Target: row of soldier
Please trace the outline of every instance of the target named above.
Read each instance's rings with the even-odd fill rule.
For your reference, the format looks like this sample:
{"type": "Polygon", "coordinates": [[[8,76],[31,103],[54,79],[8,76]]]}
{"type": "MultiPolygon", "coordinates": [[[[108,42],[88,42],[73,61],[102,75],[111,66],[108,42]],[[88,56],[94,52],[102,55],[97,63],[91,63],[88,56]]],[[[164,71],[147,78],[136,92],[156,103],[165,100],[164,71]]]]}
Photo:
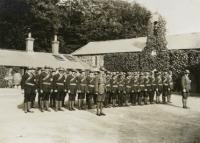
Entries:
{"type": "MultiPolygon", "coordinates": [[[[78,109],[85,109],[85,107],[91,109],[94,105],[98,104],[99,98],[98,99],[99,87],[98,89],[99,82],[98,75],[99,71],[81,70],[66,69],[61,68],[53,69],[49,67],[44,68],[28,68],[23,76],[21,85],[24,90],[24,109],[25,113],[32,112],[30,109],[35,106],[35,99],[38,94],[38,104],[41,111],[51,111],[50,108],[51,106],[56,111],[60,110],[61,112],[65,106],[66,108],[66,104],[65,100],[67,94],[68,96],[68,110],[75,110],[75,102],[78,98],[78,109]],[[86,107],[85,105],[85,98],[86,99],[86,107]]],[[[105,83],[102,84],[105,88],[105,93],[102,99],[102,96],[100,100],[103,103],[104,107],[110,107],[135,105],[153,104],[154,102],[161,103],[160,99],[162,95],[162,102],[164,103],[171,102],[171,91],[173,87],[172,74],[171,72],[160,72],[156,71],[150,72],[130,72],[126,73],[122,72],[114,72],[105,71],[103,74],[105,78],[105,83]]]]}

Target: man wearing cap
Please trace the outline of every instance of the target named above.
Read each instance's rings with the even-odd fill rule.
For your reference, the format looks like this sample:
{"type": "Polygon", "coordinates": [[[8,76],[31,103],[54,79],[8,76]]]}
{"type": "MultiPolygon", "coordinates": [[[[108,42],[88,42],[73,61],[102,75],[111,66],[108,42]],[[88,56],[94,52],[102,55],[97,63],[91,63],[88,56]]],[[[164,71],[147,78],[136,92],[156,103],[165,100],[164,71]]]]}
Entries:
{"type": "MultiPolygon", "coordinates": [[[[55,93],[54,89],[53,90],[53,91],[50,95],[50,107],[55,108],[56,106],[56,94],[58,93],[55,93]]],[[[58,73],[58,69],[52,69],[51,72],[51,76],[53,80],[52,85],[53,88],[56,87],[54,86],[55,84],[55,77],[56,77],[58,73]]]]}
{"type": "Polygon", "coordinates": [[[71,69],[71,72],[68,76],[66,80],[68,89],[69,99],[69,110],[71,111],[75,110],[75,102],[77,91],[77,84],[78,80],[77,78],[77,74],[76,70],[71,69]]]}
{"type": "Polygon", "coordinates": [[[46,111],[49,111],[50,113],[49,104],[49,99],[50,95],[53,91],[52,82],[53,81],[52,77],[50,73],[50,67],[45,67],[45,69],[40,75],[39,80],[40,78],[39,85],[41,95],[40,102],[40,108],[43,113],[45,107],[46,111]]]}
{"type": "Polygon", "coordinates": [[[169,91],[167,97],[167,102],[171,103],[171,93],[173,89],[174,83],[173,85],[172,71],[169,71],[168,74],[168,78],[169,90],[168,88],[169,91]]]}
{"type": "Polygon", "coordinates": [[[140,75],[138,83],[139,83],[139,91],[138,89],[139,93],[138,100],[138,105],[142,105],[142,100],[144,96],[145,92],[145,80],[143,72],[141,72],[140,75]]]}
{"type": "Polygon", "coordinates": [[[145,87],[144,92],[144,104],[146,104],[147,106],[148,102],[148,98],[150,93],[151,88],[149,74],[148,72],[145,72],[144,83],[145,87]]]}
{"type": "Polygon", "coordinates": [[[118,83],[117,78],[118,80],[118,75],[116,73],[112,73],[114,74],[112,75],[110,83],[111,83],[111,90],[112,102],[112,106],[115,107],[117,106],[117,99],[118,89],[118,85],[117,81],[118,83]]]}
{"type": "Polygon", "coordinates": [[[132,83],[131,88],[131,96],[130,94],[131,98],[131,101],[132,105],[136,105],[137,104],[138,94],[138,78],[139,80],[137,72],[135,72],[134,71],[133,76],[131,80],[131,85],[132,83]]]}
{"type": "Polygon", "coordinates": [[[95,84],[97,87],[97,93],[98,91],[97,98],[97,115],[100,116],[102,115],[105,116],[105,113],[103,113],[103,103],[105,99],[106,89],[106,78],[104,73],[105,69],[104,68],[100,68],[99,75],[98,73],[97,79],[95,84]]]}
{"type": "Polygon", "coordinates": [[[182,100],[183,108],[186,109],[188,108],[187,104],[187,100],[189,96],[191,88],[191,81],[189,77],[190,72],[188,71],[190,70],[185,70],[184,74],[181,79],[182,94],[182,100]]]}
{"type": "Polygon", "coordinates": [[[31,101],[32,97],[36,92],[36,85],[35,87],[36,80],[34,74],[33,75],[34,69],[32,68],[28,68],[26,72],[22,77],[21,86],[22,89],[24,89],[24,111],[25,113],[30,112],[32,113],[33,111],[30,110],[31,106],[31,101]]]}
{"type": "Polygon", "coordinates": [[[106,89],[105,100],[104,105],[105,107],[109,107],[109,105],[111,101],[111,76],[110,72],[106,71],[106,89]]]}
{"type": "Polygon", "coordinates": [[[91,71],[90,72],[86,79],[87,84],[87,88],[86,101],[88,108],[88,109],[92,109],[92,99],[94,94],[96,94],[95,87],[95,80],[94,73],[95,72],[91,71]]]}
{"type": "Polygon", "coordinates": [[[84,70],[80,70],[80,74],[77,78],[77,80],[78,86],[77,84],[78,92],[78,106],[79,110],[84,109],[84,101],[87,90],[87,84],[85,72],[84,70]]]}
{"type": "Polygon", "coordinates": [[[154,72],[152,71],[150,74],[150,78],[149,76],[150,80],[151,90],[149,94],[149,98],[150,104],[153,104],[154,102],[154,97],[156,89],[156,85],[154,72]]]}
{"type": "MultiPolygon", "coordinates": [[[[128,102],[131,96],[130,93],[131,95],[132,83],[132,77],[130,73],[127,73],[125,79],[125,88],[126,92],[125,97],[125,106],[128,106],[128,102]]],[[[132,97],[131,100],[132,102],[132,97]]]]}
{"type": "Polygon", "coordinates": [[[125,92],[125,79],[122,72],[121,72],[119,76],[118,77],[118,104],[119,106],[123,106],[124,102],[124,98],[126,93],[125,92]]]}
{"type": "Polygon", "coordinates": [[[156,83],[156,103],[159,104],[160,102],[160,97],[162,93],[163,88],[163,84],[161,74],[161,72],[156,71],[155,81],[156,83]]]}
{"type": "Polygon", "coordinates": [[[54,75],[53,80],[53,84],[54,82],[53,87],[54,85],[53,89],[55,93],[56,97],[55,95],[55,111],[63,111],[62,107],[63,99],[66,93],[65,92],[65,87],[64,89],[65,85],[64,87],[65,81],[64,70],[63,68],[59,68],[58,71],[59,71],[58,74],[54,75]]]}
{"type": "Polygon", "coordinates": [[[169,93],[168,94],[169,88],[168,75],[168,73],[167,72],[163,72],[163,80],[162,78],[163,82],[163,92],[162,97],[162,101],[165,105],[167,102],[166,103],[167,100],[166,99],[169,93]]]}

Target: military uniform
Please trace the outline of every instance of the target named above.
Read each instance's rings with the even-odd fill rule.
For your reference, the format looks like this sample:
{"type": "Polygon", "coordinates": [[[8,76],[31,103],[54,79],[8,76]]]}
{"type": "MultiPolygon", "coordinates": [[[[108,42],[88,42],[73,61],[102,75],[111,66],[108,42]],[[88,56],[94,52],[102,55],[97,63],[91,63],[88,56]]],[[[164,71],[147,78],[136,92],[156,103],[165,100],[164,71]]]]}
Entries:
{"type": "Polygon", "coordinates": [[[125,97],[125,105],[128,106],[128,101],[129,103],[130,98],[133,99],[131,98],[132,86],[132,76],[129,74],[128,74],[125,79],[125,92],[126,90],[125,97]]]}
{"type": "Polygon", "coordinates": [[[163,80],[162,78],[163,82],[163,88],[162,101],[164,103],[166,103],[166,99],[169,93],[169,90],[170,86],[169,88],[168,76],[167,72],[164,72],[163,75],[163,80]]]}
{"type": "Polygon", "coordinates": [[[118,83],[117,79],[118,79],[117,75],[113,75],[110,82],[111,84],[111,91],[112,103],[113,107],[116,107],[117,106],[116,101],[117,101],[118,87],[118,83]]]}
{"type": "Polygon", "coordinates": [[[187,98],[189,97],[191,88],[191,80],[189,78],[189,74],[190,74],[189,70],[186,70],[184,74],[181,79],[182,94],[183,109],[184,108],[188,108],[187,105],[187,98]]]}
{"type": "Polygon", "coordinates": [[[84,101],[86,93],[87,93],[87,82],[86,77],[83,70],[82,72],[81,70],[81,76],[80,74],[77,78],[77,82],[78,94],[79,105],[79,109],[84,109],[83,101],[84,101]]]}
{"type": "Polygon", "coordinates": [[[151,103],[152,105],[154,101],[154,97],[156,89],[156,84],[155,77],[153,73],[152,72],[150,76],[149,79],[150,77],[151,90],[149,96],[150,105],[151,103]]]}
{"type": "Polygon", "coordinates": [[[139,91],[138,104],[141,105],[142,105],[142,101],[145,93],[145,79],[143,73],[141,73],[139,79],[138,84],[139,82],[139,91]]]}
{"type": "Polygon", "coordinates": [[[67,84],[69,96],[69,110],[75,110],[74,106],[77,92],[77,82],[78,80],[76,74],[75,76],[76,72],[77,71],[72,70],[73,73],[69,75],[68,76],[66,80],[67,84]]]}
{"type": "Polygon", "coordinates": [[[138,100],[139,92],[139,78],[137,74],[138,73],[134,73],[131,83],[132,83],[132,87],[131,96],[132,98],[131,103],[134,105],[136,105],[138,100]]]}
{"type": "Polygon", "coordinates": [[[35,94],[36,90],[36,80],[34,75],[30,70],[34,70],[30,68],[31,69],[28,69],[29,71],[25,73],[22,77],[21,86],[22,89],[24,89],[24,109],[25,113],[29,112],[33,112],[29,109],[31,108],[31,103],[32,99],[35,94]]]}
{"type": "Polygon", "coordinates": [[[168,81],[169,86],[169,90],[167,98],[167,100],[170,104],[171,100],[171,93],[173,89],[173,85],[174,87],[173,83],[172,72],[169,72],[168,81]]]}
{"type": "Polygon", "coordinates": [[[123,76],[122,75],[121,73],[118,78],[118,102],[119,106],[123,106],[125,97],[125,80],[123,76]]]}
{"type": "Polygon", "coordinates": [[[155,83],[156,81],[156,103],[160,103],[160,95],[162,94],[163,86],[162,80],[161,73],[157,73],[156,71],[155,83]]]}
{"type": "Polygon", "coordinates": [[[58,110],[62,110],[62,107],[61,109],[63,101],[63,100],[65,96],[66,92],[65,91],[65,77],[63,73],[61,73],[65,71],[63,69],[59,69],[59,73],[55,75],[54,74],[53,81],[53,89],[55,93],[55,97],[56,103],[55,107],[56,111],[58,110]]]}
{"type": "Polygon", "coordinates": [[[39,83],[39,87],[41,95],[40,103],[41,105],[40,104],[41,108],[40,106],[42,113],[43,111],[44,105],[46,109],[48,111],[50,111],[49,106],[49,98],[51,93],[53,92],[52,83],[53,80],[51,75],[49,71],[48,72],[49,68],[46,68],[45,71],[43,71],[40,75],[39,79],[40,79],[39,83]]]}
{"type": "Polygon", "coordinates": [[[148,98],[151,92],[151,88],[150,79],[148,73],[145,73],[144,82],[145,87],[144,94],[144,103],[147,104],[148,104],[148,98]]]}
{"type": "Polygon", "coordinates": [[[90,75],[88,75],[86,79],[87,85],[87,90],[86,99],[86,103],[88,107],[88,109],[91,109],[92,107],[92,99],[94,95],[95,93],[96,95],[95,86],[95,80],[96,78],[95,77],[91,75],[93,73],[91,72],[90,71],[90,75]]]}
{"type": "Polygon", "coordinates": [[[108,106],[111,102],[111,77],[110,73],[107,73],[106,78],[106,88],[105,101],[104,103],[105,107],[109,107],[108,106]]]}

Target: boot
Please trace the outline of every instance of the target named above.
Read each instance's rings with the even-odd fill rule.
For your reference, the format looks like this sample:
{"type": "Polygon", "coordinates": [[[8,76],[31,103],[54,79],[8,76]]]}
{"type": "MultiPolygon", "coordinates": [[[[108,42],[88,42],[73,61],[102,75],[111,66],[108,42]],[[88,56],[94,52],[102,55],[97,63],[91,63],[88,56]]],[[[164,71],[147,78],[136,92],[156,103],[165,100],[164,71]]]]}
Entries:
{"type": "Polygon", "coordinates": [[[49,108],[49,101],[45,101],[45,103],[46,111],[51,112],[51,110],[49,108]]]}
{"type": "Polygon", "coordinates": [[[74,105],[74,101],[72,101],[72,110],[75,110],[74,105]]]}
{"type": "Polygon", "coordinates": [[[26,101],[24,104],[24,112],[27,113],[28,111],[28,103],[26,101]]]}
{"type": "Polygon", "coordinates": [[[44,101],[42,100],[40,100],[40,107],[42,113],[44,110],[44,101]]]}
{"type": "Polygon", "coordinates": [[[62,101],[59,101],[59,109],[60,111],[64,111],[62,108],[62,101]]]}
{"type": "Polygon", "coordinates": [[[28,102],[28,106],[27,111],[31,113],[32,113],[34,112],[30,110],[31,108],[31,102],[28,102]]]}
{"type": "Polygon", "coordinates": [[[59,101],[55,101],[55,110],[57,113],[58,110],[58,105],[59,107],[58,102],[59,101]]]}

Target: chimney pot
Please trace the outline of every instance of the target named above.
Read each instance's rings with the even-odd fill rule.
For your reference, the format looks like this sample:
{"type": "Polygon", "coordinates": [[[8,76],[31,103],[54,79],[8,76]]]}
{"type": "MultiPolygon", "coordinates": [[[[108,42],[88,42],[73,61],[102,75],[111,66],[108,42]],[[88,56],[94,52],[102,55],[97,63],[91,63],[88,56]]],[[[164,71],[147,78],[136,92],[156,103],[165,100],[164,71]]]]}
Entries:
{"type": "Polygon", "coordinates": [[[28,38],[26,38],[26,51],[29,52],[33,52],[34,50],[33,51],[34,47],[34,41],[35,39],[31,37],[31,32],[28,33],[28,38]]]}
{"type": "Polygon", "coordinates": [[[57,39],[57,35],[54,35],[54,40],[52,42],[52,54],[54,55],[58,55],[59,53],[59,41],[57,39]]]}

